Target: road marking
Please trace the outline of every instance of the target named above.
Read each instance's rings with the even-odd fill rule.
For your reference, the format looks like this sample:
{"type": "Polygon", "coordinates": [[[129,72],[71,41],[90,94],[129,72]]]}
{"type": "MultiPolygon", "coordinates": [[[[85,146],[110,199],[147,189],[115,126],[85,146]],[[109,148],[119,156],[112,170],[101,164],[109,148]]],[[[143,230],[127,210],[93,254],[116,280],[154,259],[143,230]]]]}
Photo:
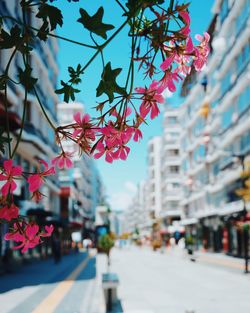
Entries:
{"type": "Polygon", "coordinates": [[[56,308],[68,292],[73,285],[75,280],[80,274],[86,266],[91,257],[87,256],[67,278],[63,281],[58,284],[55,288],[32,312],[33,313],[53,313],[56,308]]]}
{"type": "Polygon", "coordinates": [[[241,264],[236,263],[231,261],[223,260],[219,260],[219,259],[217,260],[209,257],[203,256],[201,257],[199,257],[198,260],[209,263],[216,264],[229,267],[234,268],[240,269],[243,270],[244,268],[245,267],[241,264]]]}

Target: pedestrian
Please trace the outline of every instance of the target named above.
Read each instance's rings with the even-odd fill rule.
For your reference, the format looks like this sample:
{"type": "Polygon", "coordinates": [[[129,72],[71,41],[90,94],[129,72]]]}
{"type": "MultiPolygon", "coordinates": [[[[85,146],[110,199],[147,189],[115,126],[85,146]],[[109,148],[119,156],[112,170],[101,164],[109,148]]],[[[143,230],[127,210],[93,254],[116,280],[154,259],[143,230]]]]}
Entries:
{"type": "Polygon", "coordinates": [[[191,235],[187,235],[186,240],[186,246],[188,253],[188,254],[190,257],[190,261],[195,262],[196,260],[193,255],[194,245],[194,241],[192,235],[190,234],[191,235]]]}
{"type": "Polygon", "coordinates": [[[52,238],[52,251],[55,263],[59,263],[61,260],[61,245],[60,236],[58,231],[55,231],[52,238]]]}

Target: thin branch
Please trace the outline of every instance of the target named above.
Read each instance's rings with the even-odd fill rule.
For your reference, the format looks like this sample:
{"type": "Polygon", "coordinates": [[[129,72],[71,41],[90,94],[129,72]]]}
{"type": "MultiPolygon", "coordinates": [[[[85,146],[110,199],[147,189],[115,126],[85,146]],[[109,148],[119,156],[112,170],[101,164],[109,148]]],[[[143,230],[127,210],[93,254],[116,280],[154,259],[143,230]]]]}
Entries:
{"type": "Polygon", "coordinates": [[[35,87],[33,87],[34,93],[37,99],[43,113],[45,117],[49,124],[56,133],[57,129],[53,124],[48,116],[46,111],[43,106],[39,96],[35,87]]]}
{"type": "MultiPolygon", "coordinates": [[[[90,45],[77,41],[64,37],[57,35],[54,34],[49,32],[49,33],[42,31],[30,25],[27,25],[28,28],[38,32],[39,30],[42,34],[46,35],[69,42],[75,44],[85,47],[89,48],[96,49],[96,47],[91,45],[90,45]]],[[[14,21],[20,25],[24,26],[24,23],[10,16],[0,16],[3,19],[10,19],[14,21]]]]}

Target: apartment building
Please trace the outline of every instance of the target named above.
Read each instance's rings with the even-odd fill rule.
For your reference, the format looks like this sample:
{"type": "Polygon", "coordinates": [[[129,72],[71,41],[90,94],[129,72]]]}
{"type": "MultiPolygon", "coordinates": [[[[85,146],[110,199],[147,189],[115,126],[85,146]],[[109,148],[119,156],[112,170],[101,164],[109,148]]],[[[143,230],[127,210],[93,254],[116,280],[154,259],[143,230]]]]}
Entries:
{"type": "Polygon", "coordinates": [[[181,124],[183,128],[181,135],[182,172],[184,184],[184,197],[181,203],[183,211],[183,224],[188,232],[191,232],[196,239],[197,244],[214,251],[221,251],[237,256],[243,256],[246,243],[239,223],[249,221],[249,203],[244,202],[234,191],[242,186],[241,173],[250,158],[250,126],[249,122],[250,110],[250,1],[246,0],[233,1],[225,0],[216,0],[213,7],[214,16],[208,31],[211,36],[212,51],[206,69],[199,75],[192,71],[191,76],[186,79],[182,89],[182,93],[185,99],[182,105],[181,124]]]}
{"type": "MultiPolygon", "coordinates": [[[[54,138],[54,132],[49,125],[34,94],[29,93],[27,98],[26,117],[21,141],[18,147],[14,161],[22,166],[25,172],[33,172],[39,165],[39,160],[41,159],[49,163],[52,158],[57,154],[57,148],[54,138]]],[[[58,69],[57,61],[58,45],[57,39],[50,37],[46,44],[39,41],[33,42],[33,48],[30,59],[30,64],[33,69],[32,75],[39,78],[39,82],[36,86],[37,93],[52,122],[56,124],[57,120],[56,113],[56,105],[58,102],[58,97],[54,92],[57,83],[58,69]]],[[[18,186],[14,193],[15,202],[20,208],[20,213],[24,215],[31,214],[35,216],[36,210],[50,212],[47,214],[59,214],[60,209],[59,200],[59,196],[60,190],[56,176],[49,176],[40,191],[45,195],[44,199],[38,204],[31,200],[31,195],[28,189],[27,183],[19,181],[18,186]]],[[[10,83],[8,85],[8,104],[10,120],[10,126],[12,141],[12,148],[14,148],[21,126],[21,118],[23,114],[24,106],[24,88],[19,84],[10,83]]],[[[18,6],[15,1],[2,0],[0,4],[0,14],[4,16],[12,16],[21,20],[22,14],[19,4],[18,6]]],[[[9,70],[9,74],[13,79],[17,79],[17,67],[24,68],[23,61],[21,54],[18,51],[11,63],[9,70]]],[[[0,72],[3,73],[11,54],[11,49],[0,50],[0,72]]],[[[6,118],[5,114],[3,93],[0,92],[0,116],[1,124],[5,125],[6,118]]],[[[4,25],[5,29],[11,29],[14,23],[10,20],[4,20],[4,25]]],[[[10,243],[3,240],[0,253],[3,254],[10,243]]],[[[36,19],[31,15],[31,23],[33,27],[38,27],[36,19]]],[[[2,229],[2,236],[6,231],[6,225],[1,225],[2,229]]],[[[8,158],[7,153],[4,157],[8,158]]]]}
{"type": "Polygon", "coordinates": [[[148,173],[148,195],[149,207],[152,214],[156,217],[160,217],[161,208],[162,206],[162,202],[161,198],[162,196],[161,183],[162,179],[161,174],[161,158],[162,140],[162,136],[155,136],[149,140],[148,145],[148,169],[147,167],[148,173]]]}
{"type": "Polygon", "coordinates": [[[168,226],[172,225],[172,222],[180,220],[181,216],[181,211],[180,202],[182,198],[181,178],[180,173],[181,160],[180,153],[180,136],[181,132],[180,119],[180,109],[176,107],[169,105],[165,104],[164,116],[163,123],[163,128],[164,130],[162,138],[161,161],[161,199],[162,203],[161,208],[160,215],[163,220],[165,225],[168,226]]]}

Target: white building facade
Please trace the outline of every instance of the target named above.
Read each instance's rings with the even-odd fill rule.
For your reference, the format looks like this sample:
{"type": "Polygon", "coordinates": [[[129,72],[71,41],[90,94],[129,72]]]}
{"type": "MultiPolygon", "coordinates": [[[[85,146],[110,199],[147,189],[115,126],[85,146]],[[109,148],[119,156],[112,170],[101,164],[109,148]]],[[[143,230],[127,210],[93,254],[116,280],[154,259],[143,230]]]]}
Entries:
{"type": "Polygon", "coordinates": [[[180,136],[181,132],[180,119],[180,109],[169,105],[165,105],[163,128],[164,130],[162,138],[161,161],[161,198],[162,202],[160,215],[165,222],[165,224],[170,226],[174,220],[180,220],[181,216],[181,211],[180,202],[182,198],[181,178],[180,173],[181,160],[180,153],[180,136]]]}
{"type": "Polygon", "coordinates": [[[241,172],[250,158],[250,125],[249,121],[250,113],[250,1],[246,0],[233,1],[225,0],[216,0],[213,9],[215,15],[208,31],[212,37],[212,52],[205,71],[199,75],[194,73],[184,82],[183,93],[186,98],[182,106],[182,113],[181,124],[183,128],[181,138],[182,172],[184,184],[184,197],[181,203],[183,211],[183,224],[197,239],[197,244],[214,251],[222,251],[237,256],[243,256],[245,243],[242,234],[242,229],[236,225],[241,221],[246,221],[249,217],[249,203],[244,203],[234,191],[242,186],[241,172]]]}
{"type": "Polygon", "coordinates": [[[148,173],[148,201],[149,209],[155,217],[160,217],[160,214],[162,206],[162,185],[161,164],[162,142],[162,136],[157,136],[150,139],[148,143],[148,157],[147,155],[148,161],[147,167],[148,173]]]}
{"type": "MultiPolygon", "coordinates": [[[[51,159],[55,157],[58,151],[55,142],[55,137],[54,130],[50,127],[34,94],[32,92],[27,95],[26,110],[22,138],[16,152],[14,159],[14,163],[22,166],[24,172],[35,172],[40,165],[39,160],[44,160],[50,165],[51,159]]],[[[56,125],[57,121],[56,112],[56,105],[58,102],[58,98],[54,91],[56,88],[58,72],[57,56],[58,50],[58,43],[56,38],[50,37],[46,43],[39,41],[33,42],[31,54],[29,59],[30,65],[33,69],[32,76],[39,79],[35,87],[40,100],[52,123],[56,125]]],[[[43,214],[58,215],[60,211],[60,204],[59,199],[60,191],[57,176],[46,177],[46,183],[40,188],[40,192],[46,196],[38,204],[31,200],[31,194],[28,189],[28,184],[24,181],[18,181],[18,186],[14,193],[14,202],[20,207],[20,214],[24,215],[28,215],[35,219],[40,217],[36,212],[47,211],[43,214]]],[[[24,105],[25,91],[22,85],[8,82],[8,108],[10,120],[10,128],[12,141],[11,144],[13,152],[21,127],[21,120],[24,113],[24,105]]],[[[11,16],[18,19],[22,19],[21,6],[14,1],[3,0],[0,4],[0,15],[7,16],[11,16]]],[[[12,61],[9,70],[9,76],[18,81],[18,68],[24,69],[24,65],[21,53],[17,52],[12,61]]],[[[0,72],[3,73],[11,55],[12,49],[4,49],[0,51],[0,72]]],[[[2,90],[0,93],[0,110],[1,126],[6,127],[6,119],[4,105],[4,96],[2,90]]],[[[15,25],[11,20],[4,20],[4,29],[9,30],[15,25]]],[[[2,240],[0,255],[4,254],[10,243],[2,240]]],[[[32,13],[30,16],[32,27],[39,27],[37,20],[32,13]]],[[[6,232],[5,225],[0,225],[2,236],[6,232]]],[[[8,153],[5,153],[0,159],[9,158],[8,153]]]]}

